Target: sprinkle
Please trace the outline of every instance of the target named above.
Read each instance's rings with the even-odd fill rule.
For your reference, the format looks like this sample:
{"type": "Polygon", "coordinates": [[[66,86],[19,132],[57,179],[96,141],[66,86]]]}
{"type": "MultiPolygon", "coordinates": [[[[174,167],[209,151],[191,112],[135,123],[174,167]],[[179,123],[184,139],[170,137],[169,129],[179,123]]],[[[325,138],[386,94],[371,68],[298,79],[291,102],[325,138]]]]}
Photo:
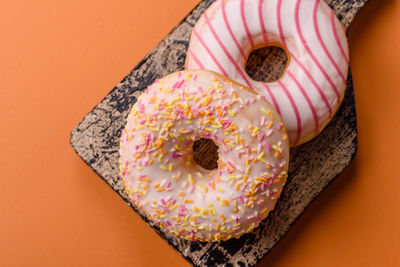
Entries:
{"type": "Polygon", "coordinates": [[[260,120],[260,125],[261,127],[265,125],[266,117],[262,116],[260,120]]]}
{"type": "Polygon", "coordinates": [[[208,97],[201,101],[201,104],[206,107],[208,106],[212,99],[212,98],[213,97],[209,96],[208,97]]]}
{"type": "Polygon", "coordinates": [[[164,171],[168,171],[168,168],[166,166],[162,165],[161,164],[160,169],[164,171]]]}
{"type": "Polygon", "coordinates": [[[188,179],[189,181],[192,185],[196,183],[195,182],[193,178],[192,174],[188,174],[188,179]]]}

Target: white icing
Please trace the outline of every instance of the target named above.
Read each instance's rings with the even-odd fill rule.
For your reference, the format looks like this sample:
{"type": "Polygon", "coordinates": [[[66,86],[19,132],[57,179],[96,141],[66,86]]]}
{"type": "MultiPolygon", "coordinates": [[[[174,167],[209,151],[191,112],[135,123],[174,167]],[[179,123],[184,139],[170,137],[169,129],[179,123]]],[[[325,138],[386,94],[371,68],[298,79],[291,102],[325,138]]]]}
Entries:
{"type": "Polygon", "coordinates": [[[317,135],[327,124],[337,110],[343,98],[346,85],[345,81],[348,70],[348,47],[346,35],[343,27],[325,2],[318,0],[217,0],[203,15],[194,27],[189,47],[186,65],[186,69],[197,69],[202,68],[218,72],[253,89],[258,93],[262,95],[280,111],[288,132],[291,145],[298,145],[308,141],[317,135]],[[289,53],[289,62],[286,70],[280,79],[266,84],[270,89],[270,94],[262,82],[252,80],[245,71],[246,58],[252,50],[263,46],[279,44],[289,53]],[[315,58],[313,58],[302,41],[296,25],[296,4],[300,4],[298,10],[300,31],[315,58]],[[313,18],[314,7],[317,7],[316,16],[316,22],[323,43],[326,47],[327,53],[318,38],[313,18]],[[244,9],[244,20],[254,41],[253,47],[246,33],[245,26],[241,16],[242,1],[244,9]],[[286,43],[281,39],[278,23],[278,12],[281,17],[282,30],[286,43]],[[231,29],[245,56],[241,52],[230,33],[227,23],[231,29]],[[295,109],[288,98],[289,93],[292,97],[299,114],[297,119],[295,109]],[[315,81],[315,85],[294,57],[300,62],[315,81]],[[264,40],[262,27],[261,20],[266,30],[267,44],[264,40]],[[224,19],[222,5],[225,4],[227,24],[224,19]],[[288,73],[291,73],[301,86],[301,89],[294,80],[288,73]],[[314,107],[317,119],[315,121],[311,107],[314,107]],[[227,54],[226,51],[237,64],[237,69],[227,54]],[[336,42],[334,28],[340,42],[336,42]],[[211,26],[221,42],[212,33],[211,26]],[[288,94],[283,90],[282,85],[287,88],[288,94]],[[260,20],[260,5],[263,13],[260,20]],[[332,80],[332,86],[328,81],[327,77],[332,80]],[[209,21],[209,26],[206,21],[206,15],[209,21]],[[321,68],[325,71],[326,75],[322,72],[321,68]],[[200,42],[200,37],[204,43],[200,42]]]}
{"type": "Polygon", "coordinates": [[[121,135],[120,160],[121,175],[131,200],[162,228],[183,238],[195,240],[216,241],[237,237],[255,228],[268,214],[272,210],[286,180],[289,157],[289,146],[287,134],[280,117],[272,106],[249,90],[216,73],[198,70],[174,73],[161,79],[149,87],[134,106],[128,118],[127,124],[121,135]],[[192,143],[202,137],[212,139],[219,146],[219,169],[211,171],[205,170],[193,161],[192,143]],[[249,189],[263,177],[268,183],[260,183],[254,189],[254,194],[249,195],[249,189]],[[254,206],[248,208],[240,202],[242,198],[247,204],[252,201],[249,197],[253,197],[254,206]],[[246,159],[256,158],[261,155],[260,160],[250,161],[246,166],[246,159]],[[221,123],[231,122],[231,128],[226,128],[221,123]],[[249,126],[260,128],[251,134],[249,126]],[[236,166],[231,170],[227,166],[231,163],[236,166]],[[157,142],[161,139],[165,140],[161,146],[157,142]],[[181,219],[182,224],[177,223],[177,218],[181,219]],[[182,157],[174,157],[178,152],[182,157]],[[165,155],[158,157],[164,151],[165,155]],[[173,89],[177,83],[179,87],[173,89]],[[268,143],[272,148],[268,150],[268,143]]]}

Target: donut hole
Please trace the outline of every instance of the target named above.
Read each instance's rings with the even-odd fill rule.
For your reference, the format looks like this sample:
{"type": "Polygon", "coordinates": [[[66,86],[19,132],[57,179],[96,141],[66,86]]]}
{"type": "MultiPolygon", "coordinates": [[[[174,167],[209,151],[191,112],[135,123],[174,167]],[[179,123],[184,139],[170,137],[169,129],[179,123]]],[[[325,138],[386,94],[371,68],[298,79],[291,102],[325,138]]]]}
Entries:
{"type": "Polygon", "coordinates": [[[217,168],[218,166],[218,161],[219,157],[218,152],[218,146],[210,139],[201,138],[193,143],[193,158],[195,163],[199,165],[203,168],[207,170],[212,170],[217,168]]]}
{"type": "Polygon", "coordinates": [[[250,54],[247,60],[245,69],[247,73],[253,80],[261,82],[272,82],[278,80],[283,74],[287,66],[289,59],[288,55],[284,49],[278,46],[268,46],[253,50],[250,54]]]}

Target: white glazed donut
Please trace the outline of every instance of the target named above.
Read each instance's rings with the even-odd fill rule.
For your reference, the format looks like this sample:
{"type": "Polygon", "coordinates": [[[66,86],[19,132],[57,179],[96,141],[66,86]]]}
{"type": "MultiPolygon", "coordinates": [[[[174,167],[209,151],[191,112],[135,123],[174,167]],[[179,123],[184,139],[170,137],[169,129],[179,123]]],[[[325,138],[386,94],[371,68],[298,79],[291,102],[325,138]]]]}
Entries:
{"type": "Polygon", "coordinates": [[[343,27],[327,4],[322,0],[218,0],[206,11],[194,27],[188,51],[186,69],[207,69],[218,72],[230,78],[251,88],[271,102],[282,116],[289,135],[291,145],[296,146],[312,139],[326,126],[337,110],[343,98],[344,94],[349,63],[347,38],[343,27]],[[269,45],[282,47],[287,53],[289,60],[286,70],[277,81],[265,83],[252,80],[245,71],[245,67],[248,56],[252,50],[269,45]]]}
{"type": "Polygon", "coordinates": [[[127,124],[121,135],[120,158],[120,175],[123,179],[126,191],[134,204],[146,213],[149,218],[162,228],[173,234],[188,240],[219,241],[239,236],[253,230],[273,209],[286,180],[289,157],[289,143],[287,133],[279,115],[273,107],[252,91],[216,73],[203,70],[178,72],[165,77],[150,86],[133,107],[127,120],[127,124]],[[193,159],[193,143],[200,138],[211,139],[218,147],[218,168],[210,171],[196,164],[193,159]]]}

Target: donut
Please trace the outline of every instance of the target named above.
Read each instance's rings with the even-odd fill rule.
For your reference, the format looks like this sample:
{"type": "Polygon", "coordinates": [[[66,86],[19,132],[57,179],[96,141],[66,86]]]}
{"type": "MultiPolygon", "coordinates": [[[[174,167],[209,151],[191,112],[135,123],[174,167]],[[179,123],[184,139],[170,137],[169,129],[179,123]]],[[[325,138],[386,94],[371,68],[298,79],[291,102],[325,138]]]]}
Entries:
{"type": "Polygon", "coordinates": [[[153,84],[138,98],[129,115],[120,139],[120,175],[130,200],[152,222],[167,233],[192,241],[220,241],[238,237],[253,230],[273,209],[287,178],[287,172],[289,160],[289,142],[287,133],[280,116],[273,106],[249,89],[228,79],[219,74],[204,70],[192,70],[174,73],[160,79],[153,84]],[[199,140],[210,140],[218,147],[218,167],[208,171],[193,160],[193,144],[199,140]]]}
{"type": "Polygon", "coordinates": [[[254,90],[271,102],[282,117],[288,132],[291,146],[299,145],[310,140],[319,134],[332,118],[343,100],[349,64],[348,45],[344,28],[334,14],[332,9],[323,1],[317,0],[219,0],[207,9],[193,28],[186,61],[186,69],[206,69],[218,72],[254,90]],[[253,80],[245,71],[246,61],[251,52],[262,47],[278,46],[286,52],[288,59],[288,63],[283,73],[278,80],[267,83],[253,80]]]}

